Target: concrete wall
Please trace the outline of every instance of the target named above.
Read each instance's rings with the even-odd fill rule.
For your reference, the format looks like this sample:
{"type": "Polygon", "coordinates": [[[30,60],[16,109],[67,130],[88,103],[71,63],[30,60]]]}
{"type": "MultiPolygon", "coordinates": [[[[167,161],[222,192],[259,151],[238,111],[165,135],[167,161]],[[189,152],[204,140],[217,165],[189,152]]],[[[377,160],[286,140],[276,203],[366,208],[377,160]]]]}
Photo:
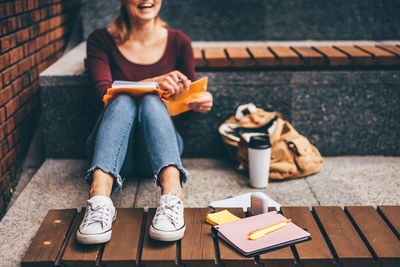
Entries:
{"type": "MultiPolygon", "coordinates": [[[[164,0],[160,16],[167,21],[172,28],[180,29],[186,33],[195,41],[230,40],[386,40],[398,40],[400,36],[400,21],[397,16],[400,9],[400,1],[392,0],[331,0],[327,1],[315,0],[183,0],[164,0]]],[[[84,16],[83,15],[84,40],[95,29],[107,26],[118,13],[119,7],[119,0],[99,0],[95,1],[83,0],[84,16]]]]}
{"type": "MultiPolygon", "coordinates": [[[[318,147],[323,155],[400,155],[400,109],[398,105],[400,101],[400,71],[396,70],[367,70],[363,71],[267,71],[197,72],[199,77],[209,76],[209,91],[214,95],[214,108],[207,114],[188,112],[174,118],[178,130],[183,137],[185,144],[184,157],[225,157],[227,153],[221,141],[217,131],[218,126],[232,114],[238,105],[251,102],[267,110],[276,110],[281,112],[287,120],[291,121],[296,129],[318,147]]],[[[70,158],[85,157],[84,144],[87,136],[91,130],[101,107],[94,103],[87,74],[75,76],[40,77],[42,89],[42,118],[44,133],[46,156],[70,158]]]]}

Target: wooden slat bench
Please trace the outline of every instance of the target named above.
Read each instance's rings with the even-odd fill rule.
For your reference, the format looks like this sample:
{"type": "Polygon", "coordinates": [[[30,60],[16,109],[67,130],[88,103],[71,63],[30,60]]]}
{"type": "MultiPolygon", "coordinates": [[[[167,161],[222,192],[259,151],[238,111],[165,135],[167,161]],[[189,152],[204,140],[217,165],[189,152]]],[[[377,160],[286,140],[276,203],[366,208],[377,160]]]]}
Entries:
{"type": "Polygon", "coordinates": [[[231,69],[244,68],[248,69],[261,68],[273,69],[294,68],[328,69],[347,68],[361,68],[400,67],[400,47],[392,45],[353,45],[339,46],[334,45],[330,46],[254,46],[246,47],[242,46],[228,47],[217,46],[213,47],[194,47],[194,53],[196,69],[200,70],[207,69],[231,69]]]}
{"type": "MultiPolygon", "coordinates": [[[[184,238],[176,242],[158,242],[149,238],[149,226],[156,211],[153,207],[147,212],[140,208],[118,208],[118,216],[113,225],[113,234],[109,243],[98,245],[81,245],[75,241],[75,232],[83,217],[84,208],[78,213],[75,209],[63,210],[49,210],[22,261],[21,266],[179,266],[252,266],[256,264],[268,267],[275,266],[400,266],[400,206],[379,206],[377,210],[369,206],[355,206],[342,208],[333,206],[328,207],[318,206],[311,210],[306,207],[282,207],[281,212],[295,223],[311,233],[312,240],[292,246],[266,253],[254,258],[247,258],[240,255],[226,244],[212,235],[210,227],[205,221],[205,215],[211,211],[207,208],[185,208],[185,218],[187,229],[184,238]]],[[[229,208],[231,212],[240,217],[246,216],[242,209],[229,208]]]]}

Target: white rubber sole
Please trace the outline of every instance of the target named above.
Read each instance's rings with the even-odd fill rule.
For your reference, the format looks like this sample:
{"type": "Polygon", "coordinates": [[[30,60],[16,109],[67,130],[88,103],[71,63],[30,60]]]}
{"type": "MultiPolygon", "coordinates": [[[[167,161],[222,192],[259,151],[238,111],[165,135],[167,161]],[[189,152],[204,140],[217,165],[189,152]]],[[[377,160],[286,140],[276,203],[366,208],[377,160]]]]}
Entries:
{"type": "Polygon", "coordinates": [[[174,241],[182,239],[184,235],[186,227],[185,225],[181,228],[175,231],[162,231],[154,228],[152,224],[150,227],[150,237],[153,239],[161,241],[174,241]]]}
{"type": "Polygon", "coordinates": [[[92,235],[85,234],[81,234],[79,230],[77,231],[76,236],[77,241],[82,244],[98,244],[108,242],[111,238],[112,232],[111,228],[110,230],[104,233],[98,234],[90,234],[92,235]]]}
{"type": "MultiPolygon", "coordinates": [[[[104,243],[108,242],[111,238],[112,233],[112,229],[110,228],[111,229],[103,233],[97,234],[83,234],[78,230],[76,233],[76,241],[82,244],[97,244],[104,243]]],[[[113,221],[116,219],[117,211],[115,210],[113,221]]]]}

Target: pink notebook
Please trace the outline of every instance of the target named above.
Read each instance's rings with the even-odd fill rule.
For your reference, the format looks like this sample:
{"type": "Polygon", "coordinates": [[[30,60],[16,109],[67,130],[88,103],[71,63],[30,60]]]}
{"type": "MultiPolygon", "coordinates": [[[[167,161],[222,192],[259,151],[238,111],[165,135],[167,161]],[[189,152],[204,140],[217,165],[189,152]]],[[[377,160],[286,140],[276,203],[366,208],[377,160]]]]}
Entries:
{"type": "Polygon", "coordinates": [[[286,220],[284,216],[274,211],[266,213],[219,225],[213,226],[212,229],[215,234],[220,238],[239,251],[243,255],[249,257],[255,256],[265,252],[311,239],[310,235],[311,234],[291,222],[282,228],[268,234],[256,240],[251,240],[248,238],[249,232],[286,220]]]}

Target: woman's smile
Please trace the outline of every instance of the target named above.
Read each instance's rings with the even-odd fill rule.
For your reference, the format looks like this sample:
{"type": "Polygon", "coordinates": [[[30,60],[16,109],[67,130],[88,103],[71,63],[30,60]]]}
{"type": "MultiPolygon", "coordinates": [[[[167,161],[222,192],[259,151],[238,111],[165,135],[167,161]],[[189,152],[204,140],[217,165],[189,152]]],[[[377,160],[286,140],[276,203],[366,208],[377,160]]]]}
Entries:
{"type": "Polygon", "coordinates": [[[160,0],[133,0],[127,2],[127,10],[130,15],[136,19],[143,20],[149,20],[153,19],[157,16],[161,6],[162,1],[160,0]]]}
{"type": "Polygon", "coordinates": [[[145,3],[141,3],[138,5],[136,6],[140,9],[149,9],[154,7],[154,4],[149,2],[143,2],[145,3]]]}

